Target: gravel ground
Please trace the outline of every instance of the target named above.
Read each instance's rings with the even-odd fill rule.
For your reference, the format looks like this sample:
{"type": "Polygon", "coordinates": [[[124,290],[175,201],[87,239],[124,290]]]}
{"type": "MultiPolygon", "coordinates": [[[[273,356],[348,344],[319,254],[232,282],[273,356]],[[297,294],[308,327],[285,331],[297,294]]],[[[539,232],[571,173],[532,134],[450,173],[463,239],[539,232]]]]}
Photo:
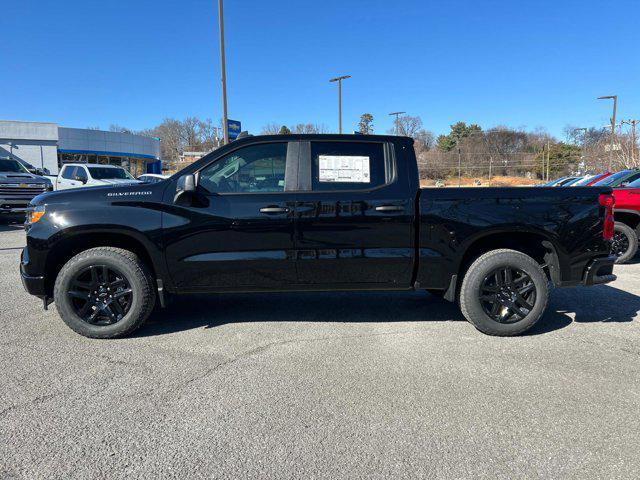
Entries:
{"type": "Polygon", "coordinates": [[[20,228],[0,224],[0,478],[156,478],[161,477],[276,478],[477,477],[640,478],[640,464],[640,264],[617,267],[618,280],[611,285],[553,291],[548,314],[531,334],[513,339],[483,336],[464,320],[455,306],[424,293],[278,294],[188,296],[155,315],[133,338],[107,341],[89,340],[74,333],[61,322],[54,308],[46,312],[22,288],[17,267],[24,234],[20,228]]]}

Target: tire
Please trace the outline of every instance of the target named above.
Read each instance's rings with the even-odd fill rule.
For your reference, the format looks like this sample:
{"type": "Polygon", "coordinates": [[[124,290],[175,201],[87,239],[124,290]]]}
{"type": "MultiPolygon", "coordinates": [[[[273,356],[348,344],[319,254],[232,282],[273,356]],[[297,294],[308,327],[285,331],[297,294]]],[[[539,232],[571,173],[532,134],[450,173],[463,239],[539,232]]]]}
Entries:
{"type": "Polygon", "coordinates": [[[132,333],[142,325],[154,308],[156,296],[154,279],[146,267],[135,254],[127,250],[111,247],[97,247],[82,252],[73,257],[62,267],[55,281],[54,296],[56,307],[62,319],[72,330],[86,337],[104,339],[122,337],[132,333]],[[98,290],[96,278],[101,285],[98,290]]]}
{"type": "Polygon", "coordinates": [[[624,264],[634,258],[638,250],[638,235],[634,229],[623,223],[616,222],[614,228],[614,240],[613,240],[611,253],[617,256],[615,264],[624,264]]]}
{"type": "Polygon", "coordinates": [[[535,325],[545,312],[548,303],[549,283],[544,270],[533,258],[521,252],[508,249],[499,249],[485,253],[474,261],[465,274],[460,291],[459,301],[462,313],[468,321],[485,334],[497,336],[513,336],[523,333],[535,325]],[[509,278],[513,279],[511,285],[507,288],[509,278]],[[510,272],[507,277],[506,271],[510,272]]]}

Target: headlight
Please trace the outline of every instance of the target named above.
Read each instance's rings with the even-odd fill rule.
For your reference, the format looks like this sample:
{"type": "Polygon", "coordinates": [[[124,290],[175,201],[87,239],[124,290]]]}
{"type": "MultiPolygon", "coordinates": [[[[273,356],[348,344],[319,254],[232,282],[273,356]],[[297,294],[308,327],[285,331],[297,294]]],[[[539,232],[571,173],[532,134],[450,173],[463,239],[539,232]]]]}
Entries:
{"type": "Polygon", "coordinates": [[[27,224],[34,224],[38,222],[43,216],[45,213],[45,206],[43,205],[39,205],[28,211],[26,221],[27,224]]]}

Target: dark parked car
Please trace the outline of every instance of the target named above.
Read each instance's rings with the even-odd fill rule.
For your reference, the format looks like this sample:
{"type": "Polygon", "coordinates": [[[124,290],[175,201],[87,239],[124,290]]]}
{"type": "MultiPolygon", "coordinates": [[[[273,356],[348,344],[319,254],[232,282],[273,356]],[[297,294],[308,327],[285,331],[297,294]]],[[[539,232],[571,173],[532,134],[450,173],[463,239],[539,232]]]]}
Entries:
{"type": "Polygon", "coordinates": [[[97,187],[45,194],[33,200],[27,226],[27,243],[21,258],[22,279],[27,291],[42,298],[46,307],[53,299],[62,318],[74,331],[89,337],[108,338],[126,335],[140,326],[153,310],[157,298],[163,306],[168,295],[201,292],[303,291],[315,290],[424,290],[459,303],[463,314],[480,331],[494,335],[516,335],[534,326],[546,309],[550,281],[557,286],[590,285],[612,281],[615,257],[609,255],[613,228],[611,188],[421,188],[412,139],[398,136],[277,135],[242,138],[209,154],[164,182],[112,188],[97,187]]]}
{"type": "Polygon", "coordinates": [[[24,215],[28,206],[30,201],[36,196],[42,193],[53,189],[52,183],[47,179],[29,172],[25,166],[20,162],[14,159],[6,158],[0,158],[0,216],[10,216],[24,215]]]}

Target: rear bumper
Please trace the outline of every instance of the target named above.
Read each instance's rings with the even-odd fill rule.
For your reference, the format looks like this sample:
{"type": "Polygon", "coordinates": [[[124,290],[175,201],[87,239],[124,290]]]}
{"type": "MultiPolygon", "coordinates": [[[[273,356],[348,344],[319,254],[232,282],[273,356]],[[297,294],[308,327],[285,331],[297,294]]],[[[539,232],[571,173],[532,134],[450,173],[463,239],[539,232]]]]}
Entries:
{"type": "Polygon", "coordinates": [[[595,259],[586,267],[582,282],[583,285],[588,286],[608,283],[616,280],[617,276],[612,273],[616,258],[615,256],[604,257],[595,259]]]}

